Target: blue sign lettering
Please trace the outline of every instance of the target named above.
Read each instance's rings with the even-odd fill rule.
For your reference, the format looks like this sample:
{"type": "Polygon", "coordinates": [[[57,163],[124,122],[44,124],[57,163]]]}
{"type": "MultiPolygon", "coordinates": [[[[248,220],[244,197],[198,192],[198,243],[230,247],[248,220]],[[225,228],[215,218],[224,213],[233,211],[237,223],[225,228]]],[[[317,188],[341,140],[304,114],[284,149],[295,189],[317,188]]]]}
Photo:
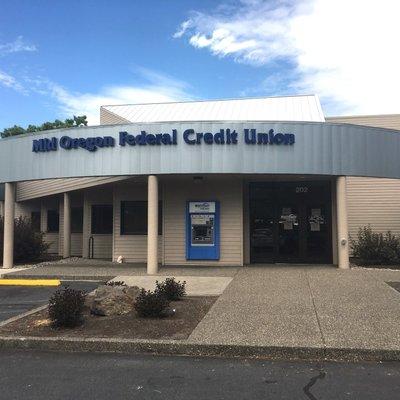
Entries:
{"type": "MultiPolygon", "coordinates": [[[[68,136],[63,136],[59,139],[54,137],[53,138],[35,139],[32,143],[32,152],[46,152],[58,150],[58,146],[66,150],[82,148],[88,151],[93,152],[100,148],[115,147],[115,140],[113,136],[78,138],[72,138],[68,136]]],[[[145,146],[178,145],[177,129],[172,129],[172,133],[159,133],[155,134],[142,131],[136,135],[123,131],[119,132],[119,146],[145,146]]],[[[186,129],[182,136],[185,143],[191,145],[200,145],[203,143],[207,145],[238,145],[238,133],[234,130],[228,129],[220,129],[217,133],[207,132],[197,132],[193,129],[186,129]]],[[[292,133],[276,133],[272,128],[267,132],[259,132],[255,129],[244,129],[243,134],[244,143],[250,145],[294,145],[296,136],[292,133]]]]}
{"type": "Polygon", "coordinates": [[[64,136],[60,138],[59,143],[60,147],[66,150],[81,148],[85,149],[91,152],[95,151],[99,148],[108,147],[115,147],[115,139],[110,136],[100,137],[78,138],[72,138],[68,136],[64,136]]]}
{"type": "Polygon", "coordinates": [[[43,139],[33,140],[32,145],[32,152],[41,152],[56,151],[58,148],[58,142],[57,138],[54,138],[50,139],[47,138],[43,139]]]}
{"type": "Polygon", "coordinates": [[[143,145],[177,145],[177,132],[174,128],[171,135],[167,133],[153,134],[148,134],[144,131],[141,131],[141,134],[135,136],[127,133],[128,132],[119,132],[119,145],[121,146],[130,145],[128,146],[143,145]]]}
{"type": "Polygon", "coordinates": [[[186,129],[183,134],[183,138],[186,143],[192,145],[196,144],[200,144],[203,142],[207,144],[236,144],[238,143],[237,139],[238,135],[235,130],[231,131],[230,129],[222,129],[217,133],[214,134],[209,132],[204,133],[202,132],[196,132],[192,129],[186,129]]]}

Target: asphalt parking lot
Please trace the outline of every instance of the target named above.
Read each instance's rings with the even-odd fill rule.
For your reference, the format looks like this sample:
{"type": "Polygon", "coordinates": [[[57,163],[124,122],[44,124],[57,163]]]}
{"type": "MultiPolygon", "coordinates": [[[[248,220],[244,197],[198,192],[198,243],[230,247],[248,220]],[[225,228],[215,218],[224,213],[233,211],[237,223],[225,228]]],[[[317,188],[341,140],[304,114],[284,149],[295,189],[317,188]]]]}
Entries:
{"type": "Polygon", "coordinates": [[[145,355],[48,352],[31,350],[0,350],[0,373],[1,399],[14,400],[27,399],[32,400],[53,399],[95,400],[121,399],[204,400],[215,399],[246,400],[377,400],[393,400],[399,398],[400,384],[400,364],[395,362],[368,362],[354,363],[258,360],[159,356],[145,355]]]}
{"type": "Polygon", "coordinates": [[[83,290],[89,292],[95,289],[99,284],[98,282],[82,281],[63,281],[61,285],[57,287],[31,286],[0,286],[0,322],[43,305],[47,303],[51,295],[58,289],[63,286],[67,285],[75,289],[83,290]]]}

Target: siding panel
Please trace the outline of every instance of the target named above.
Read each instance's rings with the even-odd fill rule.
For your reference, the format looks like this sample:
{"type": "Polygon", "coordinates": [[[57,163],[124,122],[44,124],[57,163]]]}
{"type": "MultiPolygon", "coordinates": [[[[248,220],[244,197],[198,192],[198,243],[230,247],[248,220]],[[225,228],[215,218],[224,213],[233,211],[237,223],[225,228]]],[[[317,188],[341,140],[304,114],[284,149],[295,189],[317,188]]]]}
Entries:
{"type": "Polygon", "coordinates": [[[103,125],[124,124],[129,123],[130,121],[106,109],[102,106],[100,108],[100,124],[103,125]]]}
{"type": "Polygon", "coordinates": [[[69,191],[82,189],[95,186],[119,181],[127,179],[128,177],[123,176],[121,177],[99,177],[77,178],[53,179],[33,181],[18,182],[16,188],[16,197],[17,201],[21,201],[46,196],[63,193],[69,191]]]}
{"type": "Polygon", "coordinates": [[[347,177],[347,190],[349,230],[350,235],[355,239],[358,229],[363,226],[370,225],[372,229],[378,232],[385,232],[389,230],[396,234],[400,235],[400,180],[392,179],[373,178],[347,177]]]}
{"type": "MultiPolygon", "coordinates": [[[[83,237],[83,233],[71,233],[71,256],[82,257],[83,245],[82,247],[83,237]]],[[[60,229],[59,238],[60,244],[59,242],[60,255],[63,255],[64,226],[64,203],[63,198],[60,201],[60,229]]],[[[80,196],[72,196],[71,201],[71,207],[79,207],[83,205],[83,198],[80,196]]]]}
{"type": "Polygon", "coordinates": [[[84,190],[84,212],[83,235],[83,256],[87,258],[89,255],[89,248],[88,244],[90,235],[94,237],[94,258],[103,259],[111,259],[113,251],[113,234],[105,235],[95,234],[91,235],[91,206],[98,204],[113,204],[113,191],[112,187],[102,188],[103,189],[96,188],[84,190]]]}
{"type": "MultiPolygon", "coordinates": [[[[124,257],[127,262],[147,262],[147,235],[120,235],[121,205],[121,201],[133,201],[138,200],[147,201],[147,185],[143,184],[123,184],[119,185],[116,185],[114,191],[114,253],[113,257],[115,261],[120,255],[124,257]]],[[[159,262],[162,262],[163,253],[162,252],[162,236],[160,235],[158,239],[158,248],[159,262]]],[[[159,198],[162,199],[162,194],[159,189],[159,198]]]]}
{"type": "Polygon", "coordinates": [[[400,130],[400,114],[390,114],[386,115],[379,115],[357,116],[329,117],[325,119],[327,122],[331,122],[346,123],[360,125],[383,128],[400,130]]]}
{"type": "Polygon", "coordinates": [[[190,178],[184,178],[173,180],[167,180],[164,184],[165,199],[164,204],[164,261],[166,265],[243,265],[243,214],[242,181],[239,179],[226,177],[205,177],[204,182],[196,183],[190,178]],[[186,204],[187,200],[218,200],[220,204],[220,260],[216,261],[186,260],[186,204]]]}
{"type": "MultiPolygon", "coordinates": [[[[355,238],[360,227],[370,225],[373,230],[379,232],[385,232],[389,230],[396,234],[400,235],[400,180],[396,179],[352,177],[347,177],[347,189],[349,232],[351,237],[355,238]]],[[[325,118],[329,122],[335,122],[346,123],[400,130],[400,114],[390,114],[386,115],[348,116],[325,118]]]]}
{"type": "Polygon", "coordinates": [[[48,252],[49,254],[60,255],[59,248],[59,233],[47,232],[47,210],[52,209],[59,209],[59,199],[57,197],[42,199],[41,204],[41,231],[44,232],[44,241],[50,245],[48,252]]]}

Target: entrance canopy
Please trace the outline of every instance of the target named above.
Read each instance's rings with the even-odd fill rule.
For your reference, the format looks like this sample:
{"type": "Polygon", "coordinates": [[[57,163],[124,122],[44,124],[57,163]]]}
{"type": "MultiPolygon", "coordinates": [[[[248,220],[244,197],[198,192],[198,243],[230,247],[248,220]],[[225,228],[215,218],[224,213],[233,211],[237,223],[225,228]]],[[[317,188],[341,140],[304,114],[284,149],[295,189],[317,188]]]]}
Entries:
{"type": "Polygon", "coordinates": [[[321,122],[272,122],[237,121],[199,122],[181,121],[164,123],[144,123],[64,129],[3,139],[0,142],[0,183],[55,178],[163,174],[204,174],[209,173],[262,174],[340,175],[400,178],[400,131],[352,125],[321,122]]]}

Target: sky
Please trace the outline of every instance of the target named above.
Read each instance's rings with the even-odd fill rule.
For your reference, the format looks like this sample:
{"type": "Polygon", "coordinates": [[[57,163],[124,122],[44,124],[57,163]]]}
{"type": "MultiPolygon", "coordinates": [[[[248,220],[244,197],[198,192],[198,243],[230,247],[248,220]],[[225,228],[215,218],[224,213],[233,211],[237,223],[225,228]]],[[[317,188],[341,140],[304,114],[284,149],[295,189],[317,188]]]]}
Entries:
{"type": "Polygon", "coordinates": [[[99,124],[99,105],[305,94],[318,94],[326,116],[400,113],[400,45],[400,0],[205,0],[78,0],[0,0],[0,130],[15,124],[23,126],[79,115],[87,115],[90,125],[99,124]]]}

